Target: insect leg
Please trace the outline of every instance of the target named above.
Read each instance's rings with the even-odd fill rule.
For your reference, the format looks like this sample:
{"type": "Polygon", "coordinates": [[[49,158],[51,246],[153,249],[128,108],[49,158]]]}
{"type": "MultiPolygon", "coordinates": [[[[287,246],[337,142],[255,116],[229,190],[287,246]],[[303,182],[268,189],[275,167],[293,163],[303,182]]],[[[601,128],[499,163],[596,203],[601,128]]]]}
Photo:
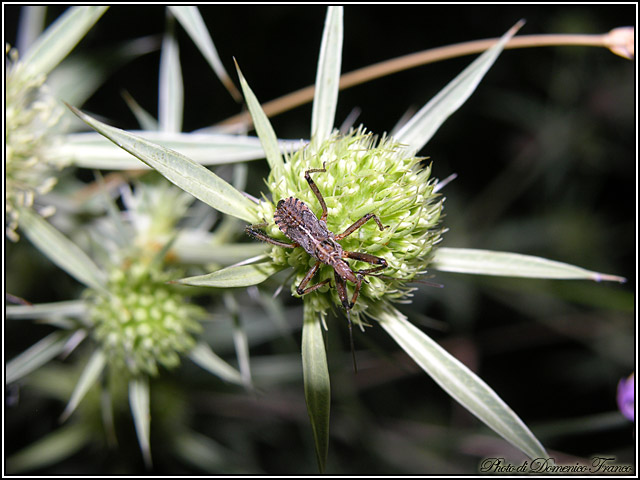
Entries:
{"type": "Polygon", "coordinates": [[[347,289],[345,280],[336,272],[334,270],[334,275],[336,282],[336,289],[340,300],[343,306],[347,312],[353,307],[353,302],[349,302],[347,294],[347,289]]]}
{"type": "MultiPolygon", "coordinates": [[[[352,297],[349,308],[350,309],[354,306],[359,294],[360,289],[361,289],[363,277],[363,274],[359,273],[356,274],[357,279],[352,297]]],[[[346,287],[345,289],[345,297],[346,295],[346,287]]],[[[343,300],[343,304],[344,306],[344,302],[343,300]]]]}
{"type": "Polygon", "coordinates": [[[328,215],[327,208],[326,204],[323,197],[314,181],[310,178],[310,173],[321,172],[326,172],[323,162],[323,168],[319,169],[312,169],[306,170],[304,176],[310,187],[313,192],[317,198],[321,206],[322,210],[322,214],[319,220],[326,221],[328,215]]]}
{"type": "Polygon", "coordinates": [[[305,288],[308,283],[315,274],[319,268],[322,262],[318,261],[307,273],[296,289],[296,292],[300,295],[304,295],[313,291],[330,282],[330,278],[316,284],[311,286],[312,287],[305,288]]]}
{"type": "Polygon", "coordinates": [[[361,275],[367,275],[382,270],[388,266],[387,261],[383,258],[372,255],[367,253],[357,252],[343,251],[343,257],[366,262],[378,266],[368,269],[363,270],[359,270],[354,273],[361,275]]]}
{"type": "Polygon", "coordinates": [[[377,216],[372,213],[368,213],[361,218],[352,225],[346,229],[343,233],[334,236],[336,240],[340,240],[344,238],[352,233],[363,225],[369,220],[373,218],[381,231],[389,226],[383,226],[381,222],[377,216]]]}
{"type": "Polygon", "coordinates": [[[251,236],[259,240],[278,246],[285,248],[294,248],[299,245],[296,243],[291,244],[274,239],[270,237],[263,232],[255,229],[255,227],[267,224],[259,224],[245,227],[245,232],[251,236]]]}

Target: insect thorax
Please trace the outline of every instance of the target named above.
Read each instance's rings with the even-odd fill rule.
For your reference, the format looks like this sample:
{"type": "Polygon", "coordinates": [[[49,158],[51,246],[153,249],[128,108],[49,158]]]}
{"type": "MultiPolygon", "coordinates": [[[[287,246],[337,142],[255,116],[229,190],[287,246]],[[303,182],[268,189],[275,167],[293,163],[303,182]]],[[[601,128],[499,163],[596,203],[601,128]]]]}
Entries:
{"type": "Polygon", "coordinates": [[[316,243],[314,256],[319,260],[328,265],[334,265],[339,262],[342,262],[343,250],[340,244],[332,238],[328,238],[316,243]]]}

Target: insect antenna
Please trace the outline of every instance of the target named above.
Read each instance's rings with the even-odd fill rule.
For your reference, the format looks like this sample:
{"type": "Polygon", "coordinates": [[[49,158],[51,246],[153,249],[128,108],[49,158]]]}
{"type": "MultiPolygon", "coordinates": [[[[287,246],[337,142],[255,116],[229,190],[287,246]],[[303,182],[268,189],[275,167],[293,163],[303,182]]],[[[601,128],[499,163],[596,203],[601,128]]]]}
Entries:
{"type": "Polygon", "coordinates": [[[357,374],[357,368],[355,352],[354,342],[353,338],[352,323],[350,316],[350,310],[346,310],[347,314],[350,343],[350,349],[351,349],[353,365],[354,369],[354,373],[357,374]]]}

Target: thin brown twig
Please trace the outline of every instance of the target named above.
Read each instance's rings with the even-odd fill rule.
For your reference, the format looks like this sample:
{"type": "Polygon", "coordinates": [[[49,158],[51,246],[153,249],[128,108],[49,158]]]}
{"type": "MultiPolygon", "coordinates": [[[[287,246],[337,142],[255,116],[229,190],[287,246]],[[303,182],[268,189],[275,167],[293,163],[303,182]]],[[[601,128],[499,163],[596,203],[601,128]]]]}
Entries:
{"type": "MultiPolygon", "coordinates": [[[[415,67],[443,60],[482,52],[494,45],[500,39],[495,38],[466,42],[442,47],[438,47],[384,61],[344,74],[340,78],[339,89],[343,90],[368,81],[415,67]]],[[[632,27],[624,27],[620,29],[616,29],[606,34],[564,34],[530,35],[513,38],[505,45],[505,49],[526,48],[549,46],[591,46],[608,48],[617,54],[629,58],[633,58],[633,47],[630,54],[625,55],[620,53],[620,41],[617,40],[620,30],[631,28],[630,33],[626,29],[627,41],[630,34],[632,43],[634,32],[632,27]],[[612,35],[616,31],[616,38],[612,35]]],[[[309,102],[313,99],[315,87],[311,85],[263,104],[262,108],[269,118],[309,102]]],[[[244,112],[220,122],[218,126],[240,124],[246,127],[252,124],[249,112],[244,112]]]]}

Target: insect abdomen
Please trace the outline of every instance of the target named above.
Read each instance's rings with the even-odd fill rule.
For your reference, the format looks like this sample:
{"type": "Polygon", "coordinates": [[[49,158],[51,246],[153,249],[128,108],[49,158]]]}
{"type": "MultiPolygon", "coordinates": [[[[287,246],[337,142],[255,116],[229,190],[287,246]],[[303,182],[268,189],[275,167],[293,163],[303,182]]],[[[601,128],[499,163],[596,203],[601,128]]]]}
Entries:
{"type": "Polygon", "coordinates": [[[293,196],[278,202],[274,218],[275,223],[284,234],[293,241],[300,245],[305,251],[314,256],[315,244],[319,241],[328,237],[329,233],[325,225],[323,225],[305,203],[293,196]]]}

